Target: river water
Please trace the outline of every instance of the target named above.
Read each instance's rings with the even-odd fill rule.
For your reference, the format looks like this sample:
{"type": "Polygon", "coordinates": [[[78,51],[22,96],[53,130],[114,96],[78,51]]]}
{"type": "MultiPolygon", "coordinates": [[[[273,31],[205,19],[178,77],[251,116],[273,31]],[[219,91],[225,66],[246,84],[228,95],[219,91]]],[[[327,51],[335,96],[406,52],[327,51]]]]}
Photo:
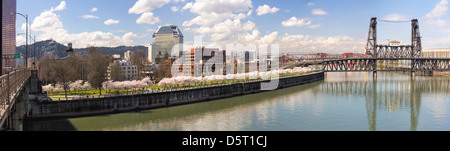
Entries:
{"type": "Polygon", "coordinates": [[[223,131],[234,130],[251,131],[276,131],[280,130],[295,131],[339,131],[343,130],[356,131],[379,130],[392,130],[405,131],[414,130],[427,131],[450,130],[450,77],[436,76],[417,76],[413,78],[407,73],[379,72],[375,81],[371,73],[365,72],[352,72],[350,73],[327,73],[324,81],[273,91],[193,104],[137,112],[103,115],[91,117],[74,118],[46,121],[35,121],[25,129],[30,130],[71,130],[88,131],[92,130],[109,131],[161,131],[172,130],[189,131],[193,130],[200,131],[218,130],[223,131]]]}

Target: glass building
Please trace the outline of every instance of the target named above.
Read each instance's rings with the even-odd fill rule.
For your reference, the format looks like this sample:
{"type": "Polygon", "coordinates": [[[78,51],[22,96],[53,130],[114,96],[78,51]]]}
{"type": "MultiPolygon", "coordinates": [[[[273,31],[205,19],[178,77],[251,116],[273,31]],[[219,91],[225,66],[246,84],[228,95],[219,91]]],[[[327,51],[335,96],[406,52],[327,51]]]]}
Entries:
{"type": "Polygon", "coordinates": [[[1,50],[2,56],[2,69],[9,68],[14,68],[16,64],[14,58],[14,54],[16,50],[16,13],[15,15],[16,9],[16,0],[2,0],[2,46],[1,50]]]}
{"type": "Polygon", "coordinates": [[[164,57],[166,53],[171,57],[175,57],[179,56],[183,41],[183,35],[179,29],[178,26],[174,25],[166,25],[162,26],[159,26],[157,30],[155,32],[152,37],[153,37],[152,42],[153,42],[152,47],[152,62],[159,62],[159,59],[164,57]],[[172,47],[177,44],[181,44],[180,45],[179,51],[172,53],[171,54],[172,48],[172,47]]]}

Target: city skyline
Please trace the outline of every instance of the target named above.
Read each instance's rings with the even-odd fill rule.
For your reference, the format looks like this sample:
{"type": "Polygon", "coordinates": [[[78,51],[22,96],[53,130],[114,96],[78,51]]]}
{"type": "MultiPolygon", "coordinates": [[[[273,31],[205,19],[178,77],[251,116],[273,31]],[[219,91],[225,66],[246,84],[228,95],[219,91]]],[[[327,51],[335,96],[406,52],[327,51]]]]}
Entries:
{"type": "MultiPolygon", "coordinates": [[[[252,44],[269,43],[279,43],[281,51],[308,51],[334,53],[351,52],[363,53],[366,42],[370,17],[377,17],[381,20],[402,21],[418,18],[420,26],[424,48],[445,48],[450,47],[450,29],[450,18],[448,14],[448,0],[418,1],[413,2],[407,1],[371,1],[365,2],[343,1],[309,1],[305,0],[293,1],[258,1],[244,0],[215,2],[202,0],[163,0],[150,2],[145,0],[125,1],[88,1],[55,0],[38,2],[26,0],[19,0],[17,4],[17,12],[29,14],[31,25],[31,33],[36,35],[38,41],[45,40],[52,38],[61,43],[73,42],[75,48],[81,48],[87,45],[112,47],[122,45],[132,46],[137,45],[147,45],[152,43],[152,35],[158,26],[170,24],[177,25],[183,33],[186,44],[192,44],[195,36],[203,35],[204,44],[215,43],[221,44],[232,43],[252,44]]],[[[379,43],[387,43],[387,39],[398,40],[403,44],[410,44],[410,29],[407,22],[403,23],[395,23],[379,22],[379,43]]],[[[16,29],[18,34],[25,31],[24,19],[17,18],[16,29]]],[[[25,36],[17,36],[16,45],[23,45],[25,41],[25,36]]]]}

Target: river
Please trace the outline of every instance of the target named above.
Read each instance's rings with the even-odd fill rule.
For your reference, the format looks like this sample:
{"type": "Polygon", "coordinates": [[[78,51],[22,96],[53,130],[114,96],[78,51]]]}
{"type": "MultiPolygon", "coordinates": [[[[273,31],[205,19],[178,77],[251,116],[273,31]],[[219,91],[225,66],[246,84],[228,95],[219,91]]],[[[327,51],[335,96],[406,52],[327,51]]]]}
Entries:
{"type": "Polygon", "coordinates": [[[35,121],[24,128],[28,130],[43,131],[62,130],[95,131],[189,131],[193,130],[198,131],[276,131],[280,130],[287,131],[366,131],[370,130],[397,131],[408,131],[412,130],[427,131],[449,131],[450,119],[448,110],[450,110],[450,77],[440,76],[417,76],[413,78],[407,73],[379,72],[375,81],[370,72],[350,72],[348,73],[326,73],[325,80],[309,84],[279,90],[205,102],[143,111],[76,118],[41,121],[35,121]]]}

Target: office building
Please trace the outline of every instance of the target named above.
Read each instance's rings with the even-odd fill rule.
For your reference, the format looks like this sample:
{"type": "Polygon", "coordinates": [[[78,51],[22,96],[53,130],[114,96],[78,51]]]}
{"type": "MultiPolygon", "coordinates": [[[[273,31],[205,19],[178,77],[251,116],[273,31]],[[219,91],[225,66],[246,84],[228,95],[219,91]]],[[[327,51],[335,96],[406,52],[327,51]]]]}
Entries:
{"type": "Polygon", "coordinates": [[[126,51],[124,54],[124,59],[130,61],[131,61],[131,57],[133,52],[130,51],[126,51]]]}
{"type": "Polygon", "coordinates": [[[181,45],[183,44],[183,35],[177,25],[165,25],[163,26],[159,26],[158,28],[153,35],[152,42],[152,58],[151,60],[157,63],[158,63],[160,59],[165,57],[166,53],[169,56],[166,59],[170,57],[178,57],[180,53],[181,49],[181,45]],[[180,44],[180,48],[179,48],[178,52],[172,53],[172,47],[176,45],[176,44],[180,44]]]}
{"type": "Polygon", "coordinates": [[[14,54],[16,50],[16,0],[2,0],[2,46],[1,50],[2,56],[2,61],[1,63],[2,69],[6,69],[9,70],[15,67],[16,63],[15,62],[14,54]]]}

